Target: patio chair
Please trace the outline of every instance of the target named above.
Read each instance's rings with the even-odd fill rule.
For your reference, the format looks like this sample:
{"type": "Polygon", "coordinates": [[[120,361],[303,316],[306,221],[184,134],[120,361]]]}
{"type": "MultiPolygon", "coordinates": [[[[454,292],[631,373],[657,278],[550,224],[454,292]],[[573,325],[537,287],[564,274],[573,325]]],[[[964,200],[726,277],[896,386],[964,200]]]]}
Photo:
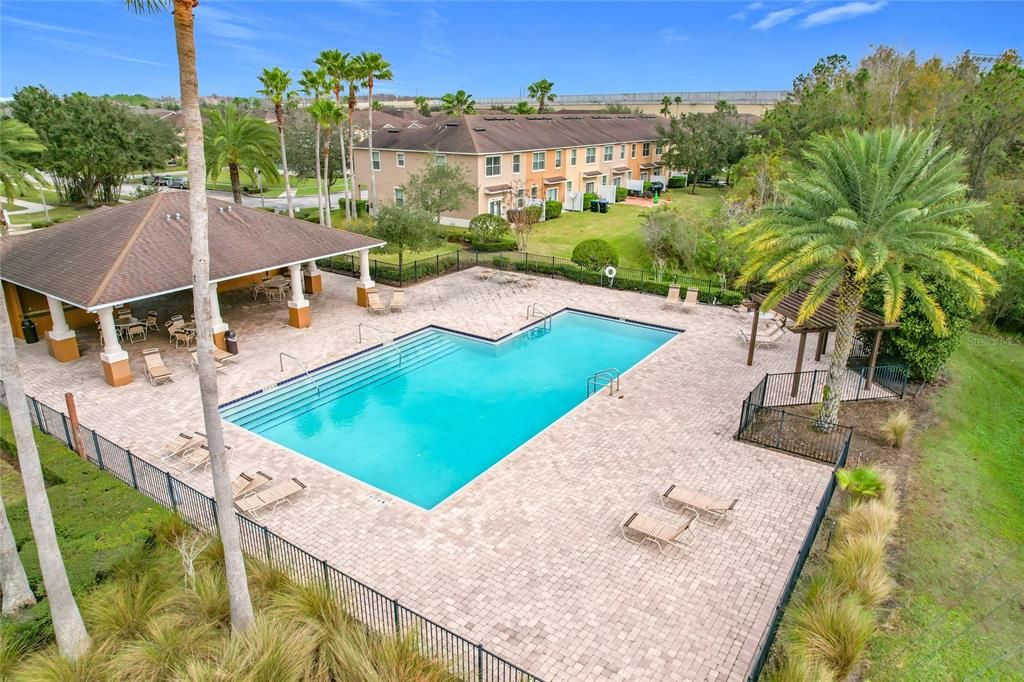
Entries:
{"type": "Polygon", "coordinates": [[[214,357],[218,362],[225,363],[235,360],[236,354],[227,351],[215,346],[214,349],[214,357]]]}
{"type": "Polygon", "coordinates": [[[496,271],[489,269],[483,269],[478,272],[477,275],[478,278],[485,281],[489,279],[496,274],[496,271]]]}
{"type": "Polygon", "coordinates": [[[677,308],[682,304],[679,296],[680,286],[673,284],[669,286],[667,295],[665,300],[664,307],[669,308],[677,308]]]}
{"type": "Polygon", "coordinates": [[[695,310],[698,305],[698,289],[692,287],[687,289],[686,299],[681,302],[681,310],[688,311],[695,310]]]}
{"type": "Polygon", "coordinates": [[[251,286],[251,290],[254,301],[258,300],[258,297],[262,294],[269,303],[270,299],[270,294],[267,288],[261,283],[256,283],[254,282],[251,286]]]}
{"type": "Polygon", "coordinates": [[[242,472],[232,481],[232,499],[237,500],[245,495],[253,492],[273,480],[270,476],[261,471],[258,471],[253,474],[242,472]]]}
{"type": "Polygon", "coordinates": [[[157,311],[151,310],[147,312],[146,326],[147,332],[151,329],[155,331],[159,331],[158,319],[158,315],[157,311]]]}
{"type": "MultiPolygon", "coordinates": [[[[198,373],[198,350],[191,350],[190,355],[190,365],[194,372],[198,373]]],[[[225,369],[225,365],[221,361],[216,358],[216,350],[214,356],[215,370],[220,371],[225,369]]]]}
{"type": "Polygon", "coordinates": [[[173,341],[176,348],[183,344],[186,348],[190,348],[195,341],[196,337],[196,331],[180,325],[180,326],[173,328],[170,333],[171,339],[173,341]]]}
{"type": "MultiPolygon", "coordinates": [[[[785,327],[775,327],[774,329],[770,329],[757,335],[755,345],[757,346],[774,347],[778,346],[781,342],[785,332],[785,327]]],[[[742,328],[737,331],[743,343],[749,345],[750,341],[750,331],[744,328],[742,328]]]]}
{"type": "Polygon", "coordinates": [[[173,381],[172,374],[163,361],[159,350],[155,348],[151,348],[143,351],[143,356],[145,364],[145,373],[151,384],[155,386],[165,381],[173,381]]]}
{"type": "Polygon", "coordinates": [[[187,451],[196,448],[205,440],[198,436],[192,434],[180,433],[176,438],[163,446],[158,452],[156,456],[161,461],[173,458],[182,455],[187,451]]]}
{"type": "Polygon", "coordinates": [[[138,324],[128,327],[127,333],[129,342],[133,343],[140,338],[143,340],[147,340],[147,326],[142,324],[138,324]]]}
{"type": "Polygon", "coordinates": [[[368,309],[371,314],[385,313],[388,312],[387,307],[382,302],[380,298],[380,294],[376,292],[369,292],[367,295],[367,305],[368,309]]]}
{"type": "Polygon", "coordinates": [[[502,284],[515,284],[519,282],[519,277],[515,275],[508,273],[501,273],[500,280],[502,284]]]}
{"type": "Polygon", "coordinates": [[[263,511],[270,507],[269,511],[274,511],[278,507],[292,502],[292,496],[302,492],[308,491],[308,487],[297,478],[292,478],[271,486],[261,491],[252,493],[241,498],[235,502],[236,511],[256,519],[256,511],[263,511]]]}
{"type": "Polygon", "coordinates": [[[681,526],[667,523],[656,519],[640,512],[634,512],[621,525],[620,529],[625,540],[641,546],[645,542],[651,542],[657,545],[661,553],[670,556],[676,555],[688,545],[688,540],[684,542],[681,537],[689,528],[695,517],[688,518],[681,526]],[[673,552],[665,551],[669,548],[673,548],[673,552]]]}
{"type": "Polygon", "coordinates": [[[175,467],[176,473],[185,473],[190,472],[196,469],[204,469],[209,465],[210,453],[208,444],[205,442],[198,447],[184,454],[175,467]]]}
{"type": "Polygon", "coordinates": [[[661,496],[661,505],[672,512],[680,513],[684,510],[689,510],[697,515],[697,520],[707,525],[715,526],[735,509],[738,499],[728,500],[710,497],[701,493],[671,484],[661,496]],[[704,520],[705,515],[711,520],[704,520]]]}
{"type": "Polygon", "coordinates": [[[401,312],[404,308],[404,298],[405,292],[401,288],[394,291],[388,304],[388,312],[401,312]]]}

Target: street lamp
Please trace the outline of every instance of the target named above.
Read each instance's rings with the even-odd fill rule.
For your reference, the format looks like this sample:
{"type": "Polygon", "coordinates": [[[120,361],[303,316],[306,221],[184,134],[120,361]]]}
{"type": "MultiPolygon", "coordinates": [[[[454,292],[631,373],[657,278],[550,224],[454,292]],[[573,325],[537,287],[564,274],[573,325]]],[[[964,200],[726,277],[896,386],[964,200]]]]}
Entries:
{"type": "Polygon", "coordinates": [[[261,208],[265,208],[264,196],[263,192],[262,183],[262,174],[260,169],[256,167],[256,173],[257,177],[258,185],[261,201],[261,208]]]}

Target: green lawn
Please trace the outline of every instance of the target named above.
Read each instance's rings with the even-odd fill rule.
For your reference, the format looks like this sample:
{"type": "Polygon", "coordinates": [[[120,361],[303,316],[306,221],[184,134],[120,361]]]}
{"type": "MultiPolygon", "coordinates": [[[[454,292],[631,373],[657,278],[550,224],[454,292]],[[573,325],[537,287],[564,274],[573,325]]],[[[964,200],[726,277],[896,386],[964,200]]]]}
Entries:
{"type": "Polygon", "coordinates": [[[1024,679],[1024,657],[1020,648],[1024,629],[1024,503],[1024,345],[972,334],[954,356],[950,366],[952,381],[937,398],[936,413],[940,423],[922,434],[918,443],[922,456],[903,513],[900,531],[904,548],[895,569],[901,589],[893,622],[882,630],[868,654],[872,664],[865,679],[884,680],[1024,679]]]}

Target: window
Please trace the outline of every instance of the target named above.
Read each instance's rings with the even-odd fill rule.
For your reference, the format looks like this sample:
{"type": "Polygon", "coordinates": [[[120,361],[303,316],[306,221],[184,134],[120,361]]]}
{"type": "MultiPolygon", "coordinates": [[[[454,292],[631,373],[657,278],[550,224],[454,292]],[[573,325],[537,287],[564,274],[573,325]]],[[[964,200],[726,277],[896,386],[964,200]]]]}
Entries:
{"type": "Polygon", "coordinates": [[[501,216],[502,212],[502,199],[490,199],[488,202],[488,213],[495,215],[501,216]]]}
{"type": "Polygon", "coordinates": [[[626,174],[627,181],[632,179],[632,171],[630,170],[628,170],[626,174]]]}
{"type": "Polygon", "coordinates": [[[558,201],[558,187],[549,188],[546,192],[546,201],[558,201]]]}
{"type": "Polygon", "coordinates": [[[435,165],[446,165],[446,154],[435,154],[435,165]]]}
{"type": "Polygon", "coordinates": [[[394,187],[394,202],[395,206],[403,206],[405,198],[404,195],[404,187],[394,187]]]}
{"type": "Polygon", "coordinates": [[[525,202],[525,190],[521,188],[517,190],[517,202],[519,207],[523,206],[525,202]]]}
{"type": "Polygon", "coordinates": [[[404,152],[396,152],[396,163],[397,167],[405,167],[405,156],[404,152]]]}
{"type": "Polygon", "coordinates": [[[381,170],[381,166],[380,151],[373,151],[372,156],[372,167],[375,172],[381,170]]]}
{"type": "Polygon", "coordinates": [[[563,150],[559,149],[555,151],[555,157],[554,164],[555,168],[562,168],[562,151],[563,150]]]}
{"type": "Polygon", "coordinates": [[[605,145],[603,152],[603,160],[607,162],[608,161],[612,161],[614,152],[613,145],[605,145]]]}
{"type": "Polygon", "coordinates": [[[626,145],[621,143],[620,148],[620,157],[619,155],[620,160],[624,160],[626,157],[626,145]]]}
{"type": "Polygon", "coordinates": [[[662,142],[658,142],[655,147],[655,154],[660,155],[663,153],[663,148],[664,146],[662,142]]]}
{"type": "Polygon", "coordinates": [[[533,152],[532,157],[532,171],[543,171],[545,168],[545,152],[533,152]]]}
{"type": "Polygon", "coordinates": [[[587,147],[586,152],[585,163],[592,164],[596,162],[596,147],[587,147]]]}
{"type": "Polygon", "coordinates": [[[634,159],[636,158],[637,146],[634,142],[632,145],[631,143],[631,158],[634,159]]]}
{"type": "Polygon", "coordinates": [[[645,170],[644,172],[642,172],[640,177],[641,181],[646,182],[648,179],[648,174],[645,170]]]}
{"type": "Polygon", "coordinates": [[[571,180],[570,180],[566,182],[566,191],[568,192],[572,192],[573,190],[573,184],[571,180]]]}
{"type": "Polygon", "coordinates": [[[595,187],[594,181],[590,181],[585,184],[585,193],[594,193],[595,187]]]}
{"type": "Polygon", "coordinates": [[[538,196],[538,189],[537,185],[533,185],[532,187],[531,185],[530,193],[531,199],[536,199],[538,196]]]}
{"type": "Polygon", "coordinates": [[[601,185],[605,187],[608,183],[607,182],[607,175],[602,175],[601,178],[601,185]]]}
{"type": "Polygon", "coordinates": [[[621,176],[617,176],[613,178],[613,185],[618,188],[621,184],[621,176]]]}
{"type": "Polygon", "coordinates": [[[512,159],[512,174],[519,174],[521,171],[521,154],[513,154],[512,159]]]}
{"type": "Polygon", "coordinates": [[[642,157],[649,157],[651,153],[651,145],[648,141],[642,144],[642,157]]]}
{"type": "Polygon", "coordinates": [[[501,174],[501,156],[499,155],[485,157],[485,175],[488,177],[497,176],[501,174]]]}
{"type": "Polygon", "coordinates": [[[573,147],[570,151],[570,165],[574,167],[577,163],[577,149],[573,147]]]}

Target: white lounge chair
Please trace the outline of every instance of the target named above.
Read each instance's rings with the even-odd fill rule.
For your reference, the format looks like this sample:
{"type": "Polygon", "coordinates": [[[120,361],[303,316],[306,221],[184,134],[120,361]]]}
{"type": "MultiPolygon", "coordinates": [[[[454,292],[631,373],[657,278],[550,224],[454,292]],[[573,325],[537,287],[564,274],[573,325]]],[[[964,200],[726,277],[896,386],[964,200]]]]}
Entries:
{"type": "Polygon", "coordinates": [[[393,293],[388,305],[389,312],[401,312],[404,308],[404,300],[405,292],[401,289],[397,289],[393,293]]]}
{"type": "Polygon", "coordinates": [[[641,546],[644,542],[652,542],[658,546],[660,552],[668,556],[678,555],[688,542],[680,539],[688,530],[695,517],[691,517],[681,525],[670,524],[653,518],[640,512],[634,512],[622,523],[620,529],[625,540],[641,546]],[[674,552],[665,551],[670,548],[674,549],[674,552]]]}
{"type": "Polygon", "coordinates": [[[253,492],[259,488],[271,482],[273,478],[261,471],[258,471],[253,474],[242,472],[232,481],[232,496],[233,500],[237,500],[242,497],[253,492]]]}
{"type": "Polygon", "coordinates": [[[692,490],[687,489],[671,484],[661,496],[661,503],[666,509],[679,513],[685,509],[689,510],[697,514],[698,521],[707,525],[716,525],[734,510],[739,500],[735,498],[730,501],[724,499],[714,498],[692,490]],[[705,516],[711,520],[703,520],[705,516]]]}
{"type": "Polygon", "coordinates": [[[256,512],[265,510],[269,507],[271,511],[284,504],[291,504],[292,496],[308,490],[306,485],[295,477],[271,486],[263,490],[246,495],[235,502],[235,507],[239,512],[256,518],[256,512]]]}
{"type": "Polygon", "coordinates": [[[165,381],[173,381],[172,374],[163,361],[159,350],[155,348],[151,348],[143,351],[143,356],[145,364],[145,373],[151,384],[155,386],[165,381]]]}
{"type": "Polygon", "coordinates": [[[380,294],[376,292],[369,292],[367,295],[367,306],[370,314],[387,313],[387,307],[382,302],[380,298],[380,294]]]}
{"type": "Polygon", "coordinates": [[[667,295],[665,300],[664,307],[669,308],[675,308],[681,305],[679,294],[680,289],[678,285],[674,284],[669,286],[667,295]]]}
{"type": "Polygon", "coordinates": [[[176,438],[163,446],[157,453],[157,458],[161,460],[167,460],[182,455],[187,451],[195,448],[206,440],[200,437],[192,434],[180,433],[176,438]]]}
{"type": "MultiPolygon", "coordinates": [[[[785,327],[776,327],[757,334],[755,345],[759,346],[774,347],[780,344],[785,333],[785,327]]],[[[744,344],[750,344],[750,334],[749,330],[741,328],[737,331],[744,344]]]]}
{"type": "Polygon", "coordinates": [[[698,289],[694,288],[688,288],[686,296],[681,305],[681,309],[685,311],[695,310],[698,305],[698,289]]]}

